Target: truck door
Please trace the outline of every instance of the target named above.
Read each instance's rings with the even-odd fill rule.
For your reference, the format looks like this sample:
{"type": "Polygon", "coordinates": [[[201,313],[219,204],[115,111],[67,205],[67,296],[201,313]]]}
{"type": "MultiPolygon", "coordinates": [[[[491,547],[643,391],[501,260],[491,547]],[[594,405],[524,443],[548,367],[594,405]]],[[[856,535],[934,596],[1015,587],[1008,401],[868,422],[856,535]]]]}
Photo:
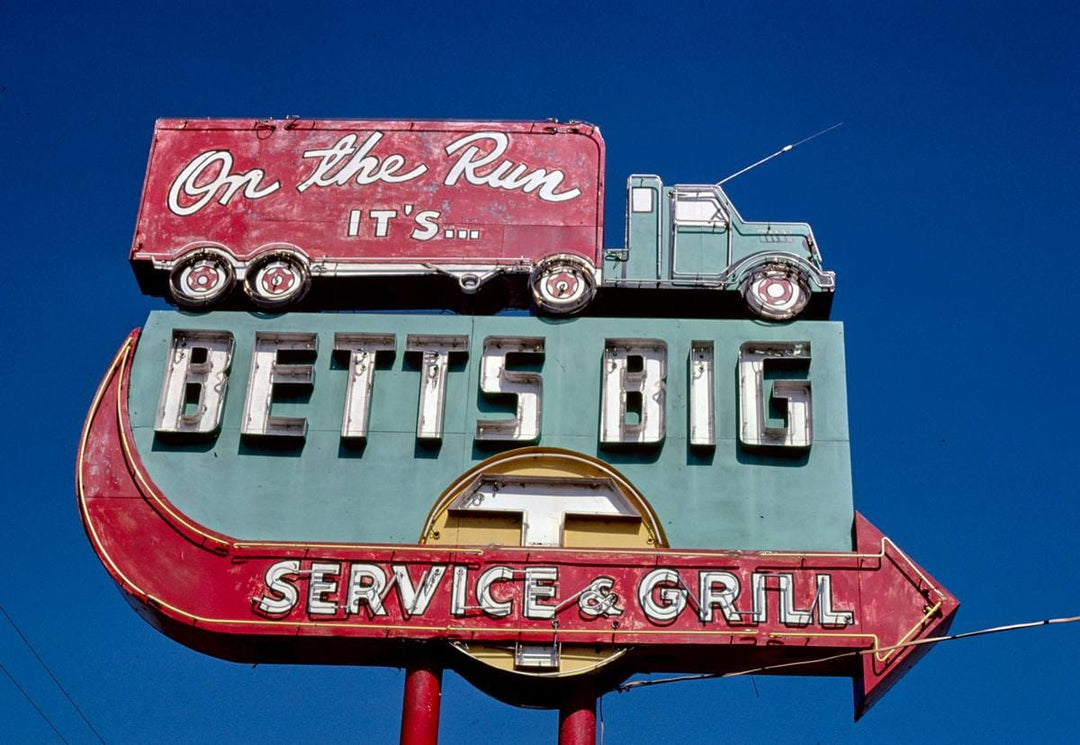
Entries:
{"type": "Polygon", "coordinates": [[[661,262],[662,206],[663,185],[659,177],[650,175],[632,175],[628,181],[625,244],[626,248],[621,261],[621,269],[616,267],[616,277],[632,280],[657,280],[663,277],[661,262]]]}
{"type": "Polygon", "coordinates": [[[716,278],[723,274],[731,263],[730,246],[730,218],[712,185],[697,186],[675,186],[672,191],[672,204],[671,279],[701,279],[716,278]]]}

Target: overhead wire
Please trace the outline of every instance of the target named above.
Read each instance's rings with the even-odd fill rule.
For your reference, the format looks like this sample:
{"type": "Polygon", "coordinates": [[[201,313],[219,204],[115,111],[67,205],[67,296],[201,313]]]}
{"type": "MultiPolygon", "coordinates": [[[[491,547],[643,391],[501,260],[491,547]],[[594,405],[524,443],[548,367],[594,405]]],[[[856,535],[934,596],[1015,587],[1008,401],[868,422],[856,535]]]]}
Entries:
{"type": "Polygon", "coordinates": [[[0,669],[9,679],[15,687],[26,699],[38,714],[49,726],[60,740],[66,745],[70,745],[51,720],[37,704],[29,694],[18,682],[2,663],[0,663],[0,669]]]}
{"type": "Polygon", "coordinates": [[[603,698],[601,695],[598,699],[597,703],[599,718],[599,741],[598,745],[604,745],[604,732],[605,726],[603,708],[603,698]]]}
{"type": "Polygon", "coordinates": [[[615,690],[621,693],[638,688],[688,681],[737,677],[808,665],[815,665],[846,658],[877,654],[913,647],[980,636],[1059,624],[1064,624],[1080,622],[1080,616],[1072,616],[998,626],[943,636],[918,639],[889,646],[848,651],[819,658],[767,665],[739,671],[724,673],[708,673],[685,675],[656,679],[632,681],[617,686],[615,690]]]}
{"type": "Polygon", "coordinates": [[[0,603],[0,611],[40,665],[45,671],[73,708],[102,745],[106,745],[105,740],[84,713],[64,686],[38,653],[34,647],[2,605],[0,603]]]}

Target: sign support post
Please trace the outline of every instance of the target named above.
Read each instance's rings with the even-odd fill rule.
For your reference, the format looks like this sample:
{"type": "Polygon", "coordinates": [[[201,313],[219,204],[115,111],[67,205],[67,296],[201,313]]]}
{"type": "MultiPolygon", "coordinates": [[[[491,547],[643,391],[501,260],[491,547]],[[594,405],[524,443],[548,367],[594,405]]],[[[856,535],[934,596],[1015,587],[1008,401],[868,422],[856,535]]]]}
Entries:
{"type": "Polygon", "coordinates": [[[414,663],[407,668],[404,692],[400,741],[400,745],[437,745],[441,697],[442,668],[425,663],[414,663]]]}
{"type": "Polygon", "coordinates": [[[596,699],[589,694],[581,693],[564,703],[559,712],[559,726],[558,745],[595,745],[596,739],[596,699]]]}

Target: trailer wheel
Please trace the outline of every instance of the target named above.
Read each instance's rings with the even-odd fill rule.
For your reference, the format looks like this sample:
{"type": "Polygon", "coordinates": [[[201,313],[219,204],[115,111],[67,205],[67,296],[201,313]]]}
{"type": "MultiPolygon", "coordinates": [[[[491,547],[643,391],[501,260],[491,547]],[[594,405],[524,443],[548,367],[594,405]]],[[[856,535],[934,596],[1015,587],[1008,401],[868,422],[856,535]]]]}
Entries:
{"type": "Polygon", "coordinates": [[[205,308],[215,303],[230,292],[236,279],[231,260],[227,255],[217,249],[203,248],[188,253],[175,263],[169,278],[169,292],[172,299],[178,306],[188,308],[205,308]]]}
{"type": "Polygon", "coordinates": [[[591,302],[597,291],[594,268],[585,259],[579,256],[567,254],[559,254],[544,258],[536,266],[529,277],[529,285],[535,305],[543,312],[555,315],[567,315],[579,312],[591,302]]]}
{"type": "Polygon", "coordinates": [[[765,320],[776,321],[788,320],[797,316],[806,306],[810,297],[809,285],[806,276],[798,268],[785,264],[767,264],[753,270],[742,283],[742,294],[751,312],[765,320]]]}
{"type": "Polygon", "coordinates": [[[277,250],[261,255],[252,261],[247,270],[244,285],[245,291],[258,308],[269,310],[282,310],[300,301],[307,293],[310,287],[310,275],[305,261],[296,252],[285,250],[277,250]]]}

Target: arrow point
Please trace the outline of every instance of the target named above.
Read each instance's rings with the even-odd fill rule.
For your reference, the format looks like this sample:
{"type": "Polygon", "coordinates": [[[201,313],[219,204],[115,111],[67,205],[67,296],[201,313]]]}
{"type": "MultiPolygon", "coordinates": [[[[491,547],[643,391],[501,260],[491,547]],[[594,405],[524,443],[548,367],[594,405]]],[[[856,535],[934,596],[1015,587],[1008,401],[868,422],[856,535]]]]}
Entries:
{"type": "Polygon", "coordinates": [[[874,648],[866,650],[856,670],[853,683],[856,722],[913,666],[929,651],[933,643],[915,644],[911,643],[945,635],[959,606],[959,601],[860,514],[856,512],[854,529],[856,549],[859,554],[872,556],[881,563],[881,570],[868,575],[866,584],[862,588],[865,626],[875,634],[877,641],[874,648]]]}

